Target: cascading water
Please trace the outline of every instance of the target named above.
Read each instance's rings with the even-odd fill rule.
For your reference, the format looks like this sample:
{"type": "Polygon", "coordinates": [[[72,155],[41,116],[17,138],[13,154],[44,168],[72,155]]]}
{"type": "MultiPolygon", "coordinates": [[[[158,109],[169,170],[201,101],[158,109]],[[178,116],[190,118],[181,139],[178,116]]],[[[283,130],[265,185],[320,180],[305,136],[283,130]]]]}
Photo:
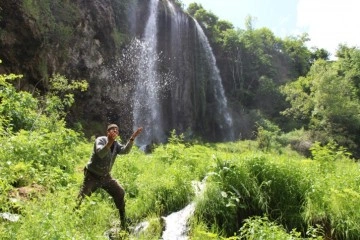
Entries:
{"type": "Polygon", "coordinates": [[[215,99],[216,107],[215,112],[216,114],[215,119],[220,128],[223,136],[223,140],[234,140],[233,127],[233,121],[231,116],[228,110],[227,101],[222,83],[221,75],[216,63],[216,59],[210,44],[203,30],[198,22],[194,19],[198,33],[200,43],[206,54],[206,59],[209,65],[211,73],[210,74],[210,87],[212,87],[213,92],[215,99]]]}
{"type": "Polygon", "coordinates": [[[233,128],[233,121],[227,105],[227,100],[225,95],[219,70],[216,64],[216,60],[208,40],[201,27],[196,20],[192,23],[191,18],[173,5],[172,1],[166,1],[171,21],[167,26],[170,31],[164,32],[164,21],[159,23],[159,8],[160,0],[149,0],[149,14],[141,40],[142,45],[136,67],[137,71],[135,91],[133,95],[133,120],[134,128],[144,126],[144,131],[137,139],[137,145],[144,146],[154,143],[161,143],[166,141],[166,133],[175,128],[181,132],[191,129],[201,130],[215,128],[206,134],[214,134],[211,138],[226,141],[234,139],[233,128]],[[176,80],[172,81],[170,89],[164,90],[164,71],[168,71],[176,80]],[[166,62],[161,61],[160,57],[166,57],[166,62]],[[162,44],[158,46],[158,41],[162,40],[162,44]],[[203,128],[203,120],[207,125],[203,128]],[[163,55],[159,54],[160,48],[163,55]]]}
{"type": "MultiPolygon", "coordinates": [[[[223,140],[234,140],[233,125],[233,121],[228,109],[227,102],[220,74],[213,51],[206,36],[198,22],[194,19],[196,41],[198,45],[199,53],[196,49],[190,54],[184,49],[191,49],[191,39],[189,29],[192,29],[192,22],[190,23],[191,18],[175,7],[172,1],[167,0],[167,4],[171,14],[171,55],[173,60],[171,65],[178,79],[178,83],[172,90],[173,119],[177,119],[178,113],[186,112],[180,107],[185,106],[191,106],[196,110],[200,121],[206,119],[206,114],[202,114],[206,111],[211,115],[219,129],[218,133],[221,137],[217,138],[223,140]],[[185,69],[190,69],[185,67],[190,60],[195,60],[193,67],[194,75],[189,75],[185,69]],[[188,94],[189,90],[198,95],[194,98],[188,94]],[[184,98],[192,103],[184,103],[184,98]],[[182,99],[182,103],[177,102],[177,99],[182,99]],[[203,92],[208,91],[209,95],[203,94],[203,92]],[[205,102],[210,105],[204,107],[205,102]],[[208,111],[207,108],[215,109],[208,111]],[[188,82],[189,78],[194,80],[188,82]]],[[[187,116],[186,120],[192,117],[187,116]]]]}
{"type": "Polygon", "coordinates": [[[167,5],[170,13],[171,28],[170,35],[169,59],[172,59],[169,65],[177,79],[171,90],[171,106],[172,126],[176,126],[176,128],[182,132],[186,131],[192,125],[191,120],[193,116],[190,111],[185,110],[191,105],[192,98],[189,90],[192,86],[191,76],[191,71],[186,71],[186,65],[191,57],[188,52],[189,36],[189,17],[183,12],[178,10],[171,1],[167,1],[167,5]]]}
{"type": "Polygon", "coordinates": [[[143,126],[144,130],[141,135],[137,138],[137,145],[146,145],[150,144],[154,141],[159,142],[163,142],[165,137],[163,127],[162,112],[159,97],[159,90],[160,88],[158,80],[157,67],[158,58],[157,47],[157,20],[159,0],[150,0],[150,12],[143,37],[142,41],[146,44],[146,47],[142,49],[141,56],[137,68],[137,82],[133,102],[134,103],[133,116],[134,126],[137,127],[143,126]]]}
{"type": "MultiPolygon", "coordinates": [[[[173,213],[165,217],[162,217],[165,225],[165,229],[162,233],[161,240],[185,240],[189,239],[188,236],[189,229],[188,226],[188,221],[195,211],[196,203],[194,200],[185,207],[179,211],[173,213]]],[[[201,182],[197,181],[193,181],[192,184],[195,192],[195,196],[198,197],[202,195],[205,189],[207,176],[201,182]]],[[[133,233],[134,237],[140,236],[141,232],[146,231],[149,226],[149,222],[142,222],[135,227],[133,233]]]]}
{"type": "Polygon", "coordinates": [[[162,239],[165,240],[184,240],[188,239],[187,235],[188,233],[188,229],[187,224],[189,219],[193,213],[195,209],[195,203],[193,202],[191,203],[181,210],[177,212],[175,212],[164,218],[166,224],[165,229],[165,230],[162,235],[162,239]]]}

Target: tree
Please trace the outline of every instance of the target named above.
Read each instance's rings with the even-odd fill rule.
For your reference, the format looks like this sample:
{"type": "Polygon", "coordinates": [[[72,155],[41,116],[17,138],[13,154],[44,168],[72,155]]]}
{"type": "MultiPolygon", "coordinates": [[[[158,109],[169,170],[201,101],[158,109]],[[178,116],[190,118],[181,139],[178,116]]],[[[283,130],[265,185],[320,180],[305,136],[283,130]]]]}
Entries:
{"type": "Polygon", "coordinates": [[[248,15],[245,19],[245,24],[246,30],[250,31],[254,30],[254,22],[256,21],[256,17],[254,17],[250,15],[248,15]]]}
{"type": "Polygon", "coordinates": [[[330,53],[326,50],[324,48],[318,49],[320,48],[314,48],[314,50],[312,54],[312,57],[311,57],[313,61],[315,61],[319,59],[328,60],[329,60],[330,53]]]}
{"type": "Polygon", "coordinates": [[[244,89],[244,64],[242,60],[240,36],[241,32],[238,30],[230,29],[221,32],[221,36],[219,39],[219,43],[223,53],[223,59],[227,62],[226,66],[228,67],[231,74],[231,78],[228,78],[232,80],[231,86],[232,84],[231,90],[232,88],[233,94],[234,94],[241,98],[240,96],[244,89]]]}
{"type": "Polygon", "coordinates": [[[65,77],[59,74],[54,74],[50,79],[50,88],[45,97],[45,110],[50,117],[53,113],[55,118],[61,118],[66,116],[67,112],[74,102],[74,91],[79,90],[83,92],[87,90],[88,84],[86,80],[69,80],[65,77]]]}
{"type": "Polygon", "coordinates": [[[219,32],[223,32],[228,30],[230,29],[234,29],[234,27],[232,23],[228,21],[224,20],[219,20],[218,22],[217,20],[216,27],[219,32]]]}
{"type": "Polygon", "coordinates": [[[196,12],[201,9],[203,9],[202,5],[200,4],[194,3],[190,3],[187,9],[188,14],[191,16],[195,16],[196,12]]]}
{"type": "Polygon", "coordinates": [[[204,9],[198,9],[194,15],[195,19],[196,19],[208,30],[210,30],[214,28],[218,20],[218,17],[214,14],[211,12],[207,11],[204,9]]]}
{"type": "Polygon", "coordinates": [[[310,40],[307,33],[305,33],[301,35],[296,37],[293,36],[287,37],[283,40],[282,45],[283,45],[282,49],[288,56],[294,67],[293,68],[293,72],[292,77],[296,78],[300,76],[305,76],[308,72],[310,68],[311,64],[311,55],[312,55],[310,51],[306,46],[306,42],[310,40]]]}
{"type": "Polygon", "coordinates": [[[354,151],[360,143],[360,138],[358,137],[360,130],[360,103],[358,95],[358,89],[345,73],[345,77],[340,71],[344,65],[344,60],[342,58],[337,62],[328,62],[324,60],[318,60],[314,63],[306,77],[301,77],[296,81],[286,85],[281,89],[292,106],[283,112],[296,118],[302,118],[308,122],[308,128],[314,133],[321,133],[317,136],[327,136],[316,141],[327,142],[332,139],[341,145],[353,150],[354,151]]]}
{"type": "Polygon", "coordinates": [[[340,45],[339,48],[336,53],[339,58],[339,73],[349,79],[354,85],[356,89],[355,90],[357,94],[358,98],[360,98],[360,49],[354,48],[356,47],[351,47],[351,48],[345,45],[340,45]]]}

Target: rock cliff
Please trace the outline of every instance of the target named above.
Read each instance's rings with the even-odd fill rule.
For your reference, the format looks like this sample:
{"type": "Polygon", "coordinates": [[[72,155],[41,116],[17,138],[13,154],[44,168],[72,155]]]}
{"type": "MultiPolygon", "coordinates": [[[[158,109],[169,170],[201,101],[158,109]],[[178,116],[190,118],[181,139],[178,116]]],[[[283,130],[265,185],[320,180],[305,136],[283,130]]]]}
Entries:
{"type": "MultiPolygon", "coordinates": [[[[139,81],[139,62],[144,56],[144,37],[147,24],[151,11],[151,1],[145,0],[130,1],[98,0],[53,1],[47,0],[40,2],[8,0],[2,2],[0,6],[1,15],[0,24],[0,59],[4,60],[0,68],[0,73],[22,73],[25,79],[18,83],[18,88],[24,90],[38,89],[46,92],[49,75],[60,73],[70,79],[86,79],[89,83],[89,90],[85,93],[76,95],[76,103],[68,117],[70,123],[81,122],[88,135],[102,133],[105,125],[109,122],[119,123],[124,138],[132,132],[134,125],[134,109],[137,99],[134,99],[136,88],[143,85],[139,81]]],[[[156,42],[156,77],[160,87],[157,91],[160,109],[161,127],[166,137],[172,129],[189,134],[195,134],[209,140],[224,140],[222,119],[216,116],[216,100],[211,86],[209,66],[204,65],[205,55],[202,50],[194,20],[186,14],[170,0],[159,0],[156,15],[157,27],[156,42]]],[[[151,121],[150,126],[157,123],[151,121]]],[[[155,142],[161,139],[151,139],[155,142]]],[[[145,100],[142,104],[147,104],[145,100]]]]}

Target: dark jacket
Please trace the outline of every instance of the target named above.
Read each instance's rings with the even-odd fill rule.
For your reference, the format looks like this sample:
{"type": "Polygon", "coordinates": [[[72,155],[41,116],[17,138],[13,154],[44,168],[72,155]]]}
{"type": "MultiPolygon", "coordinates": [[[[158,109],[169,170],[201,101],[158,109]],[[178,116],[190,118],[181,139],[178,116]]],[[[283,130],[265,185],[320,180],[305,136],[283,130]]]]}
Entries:
{"type": "Polygon", "coordinates": [[[117,141],[114,142],[110,149],[108,149],[105,147],[108,141],[107,136],[101,136],[103,137],[98,137],[95,141],[92,155],[87,165],[86,166],[87,170],[99,176],[104,176],[109,175],[115,161],[117,154],[127,154],[131,149],[133,145],[133,141],[128,141],[126,145],[119,144],[117,141]]]}

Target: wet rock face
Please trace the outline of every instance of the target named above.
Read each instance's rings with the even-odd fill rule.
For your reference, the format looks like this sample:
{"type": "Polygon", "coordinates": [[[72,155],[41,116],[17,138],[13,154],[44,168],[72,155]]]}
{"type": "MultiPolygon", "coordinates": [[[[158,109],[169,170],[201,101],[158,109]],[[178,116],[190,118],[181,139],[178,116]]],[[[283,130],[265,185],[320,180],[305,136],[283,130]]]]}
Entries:
{"type": "Polygon", "coordinates": [[[119,52],[115,44],[114,33],[122,31],[126,32],[125,26],[116,26],[113,4],[111,0],[77,0],[68,5],[59,1],[54,1],[47,5],[39,5],[31,7],[43,10],[44,6],[49,8],[45,10],[52,12],[51,17],[56,20],[47,22],[38,15],[34,17],[31,12],[37,12],[32,9],[27,9],[22,5],[22,1],[12,0],[1,1],[0,8],[0,58],[3,62],[0,66],[0,73],[15,73],[24,75],[23,80],[16,86],[22,90],[32,90],[36,88],[46,92],[48,77],[55,73],[60,73],[70,79],[86,79],[90,86],[88,92],[77,96],[76,103],[78,104],[71,115],[69,120],[80,121],[82,117],[85,122],[89,121],[102,122],[106,125],[108,120],[104,117],[108,111],[107,106],[111,105],[108,88],[107,75],[105,66],[115,58],[119,52]]]}
{"type": "MultiPolygon", "coordinates": [[[[94,49],[101,48],[100,40],[95,38],[109,32],[109,29],[115,24],[111,24],[111,14],[103,8],[89,1],[88,7],[83,9],[80,13],[82,21],[78,22],[73,33],[80,41],[74,41],[68,51],[66,59],[61,56],[63,53],[59,51],[62,43],[60,38],[58,42],[50,37],[51,32],[48,25],[53,24],[45,21],[39,22],[38,16],[34,16],[22,5],[22,1],[11,0],[1,1],[0,38],[0,58],[4,62],[0,67],[1,73],[9,73],[11,72],[25,75],[20,88],[27,90],[27,85],[33,85],[41,89],[46,89],[46,75],[50,75],[55,72],[66,73],[74,73],[68,68],[75,69],[78,65],[81,70],[83,64],[87,67],[92,67],[102,62],[98,60],[99,55],[95,54],[99,51],[106,53],[105,49],[109,48],[110,44],[108,40],[100,39],[106,42],[107,48],[104,47],[102,51],[94,49]],[[99,21],[90,16],[106,16],[110,21],[99,21]],[[97,26],[93,23],[101,24],[106,27],[97,26]]],[[[107,52],[111,52],[110,48],[107,52]]]]}
{"type": "Polygon", "coordinates": [[[115,28],[116,28],[114,14],[110,1],[89,0],[91,1],[81,1],[78,6],[80,13],[79,21],[75,29],[75,34],[82,38],[74,42],[74,45],[70,46],[71,55],[71,61],[75,66],[82,65],[90,72],[97,67],[101,66],[104,62],[114,56],[115,50],[115,44],[112,35],[115,28]]]}
{"type": "MultiPolygon", "coordinates": [[[[82,1],[78,1],[69,7],[58,4],[56,8],[62,7],[64,9],[46,9],[52,12],[52,17],[56,20],[47,24],[43,18],[40,22],[39,16],[32,16],[29,10],[25,10],[20,1],[12,0],[8,0],[1,4],[1,32],[0,45],[2,50],[0,56],[5,64],[1,70],[12,70],[16,69],[20,72],[27,73],[29,68],[25,67],[31,65],[34,70],[39,62],[35,60],[41,56],[46,58],[49,71],[43,72],[50,74],[57,72],[67,73],[71,76],[78,75],[83,76],[86,71],[90,72],[108,59],[114,57],[115,49],[115,44],[112,35],[115,28],[115,14],[110,1],[100,1],[96,0],[82,1]],[[46,36],[46,34],[53,34],[55,30],[61,31],[65,29],[72,32],[62,34],[67,36],[66,50],[62,49],[64,43],[60,32],[57,36],[46,36]],[[68,18],[71,13],[58,13],[70,9],[77,15],[70,20],[60,18],[57,14],[61,14],[68,18]],[[67,56],[60,56],[63,54],[67,56]]],[[[36,76],[33,72],[27,79],[36,76]]]]}
{"type": "Polygon", "coordinates": [[[39,62],[41,42],[41,35],[36,25],[36,23],[32,17],[25,14],[21,7],[21,1],[9,0],[7,1],[2,1],[0,5],[0,58],[3,62],[0,66],[0,73],[10,73],[24,74],[30,84],[35,82],[40,78],[40,74],[34,65],[39,62]]]}
{"type": "MultiPolygon", "coordinates": [[[[115,28],[115,21],[113,9],[111,7],[110,1],[103,1],[91,0],[89,1],[78,1],[78,5],[80,17],[75,27],[76,38],[68,49],[68,59],[59,65],[60,70],[73,79],[86,79],[89,83],[89,90],[80,96],[78,95],[76,101],[76,105],[69,117],[70,121],[78,121],[84,120],[85,124],[85,128],[91,128],[92,122],[102,122],[106,125],[107,121],[104,117],[108,111],[107,106],[110,106],[106,96],[110,94],[106,89],[107,82],[102,75],[104,74],[101,69],[103,65],[108,63],[116,54],[116,49],[112,34],[115,28]]],[[[100,132],[93,133],[91,134],[100,134],[100,132]]]]}

